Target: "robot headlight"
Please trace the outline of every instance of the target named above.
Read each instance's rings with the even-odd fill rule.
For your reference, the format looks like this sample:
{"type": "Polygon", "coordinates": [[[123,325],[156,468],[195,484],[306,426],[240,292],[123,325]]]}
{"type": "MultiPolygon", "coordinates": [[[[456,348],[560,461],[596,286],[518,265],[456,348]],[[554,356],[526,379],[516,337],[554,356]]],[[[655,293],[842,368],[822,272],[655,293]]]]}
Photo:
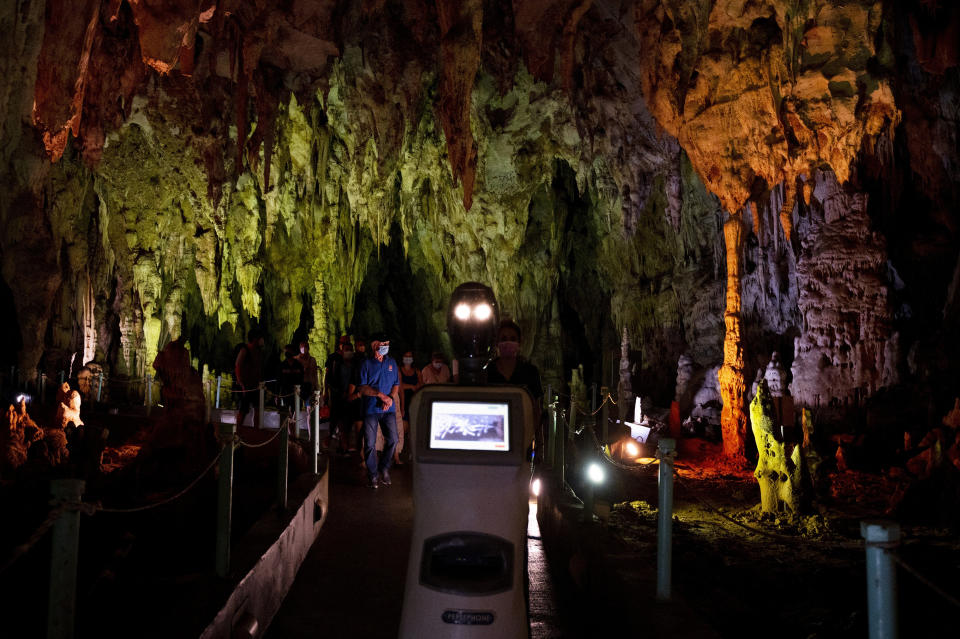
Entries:
{"type": "Polygon", "coordinates": [[[448,329],[454,350],[459,359],[476,360],[486,358],[495,341],[498,322],[497,301],[491,288],[478,282],[469,282],[459,286],[452,294],[448,314],[448,329]]]}

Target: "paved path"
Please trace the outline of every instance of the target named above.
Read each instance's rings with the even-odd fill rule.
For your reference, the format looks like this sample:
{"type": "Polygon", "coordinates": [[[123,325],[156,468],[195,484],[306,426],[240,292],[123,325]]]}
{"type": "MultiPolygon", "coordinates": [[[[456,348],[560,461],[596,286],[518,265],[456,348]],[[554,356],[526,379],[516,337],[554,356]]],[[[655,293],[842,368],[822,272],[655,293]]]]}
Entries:
{"type": "MultiPolygon", "coordinates": [[[[331,463],[330,511],[318,538],[302,566],[291,590],[265,636],[269,639],[292,639],[324,637],[349,637],[358,639],[395,638],[398,632],[413,517],[411,466],[405,465],[392,470],[393,485],[375,490],[366,488],[357,460],[336,458],[331,463]]],[[[531,504],[528,534],[532,639],[566,636],[558,627],[558,614],[553,595],[553,588],[535,518],[536,504],[531,504]]]]}

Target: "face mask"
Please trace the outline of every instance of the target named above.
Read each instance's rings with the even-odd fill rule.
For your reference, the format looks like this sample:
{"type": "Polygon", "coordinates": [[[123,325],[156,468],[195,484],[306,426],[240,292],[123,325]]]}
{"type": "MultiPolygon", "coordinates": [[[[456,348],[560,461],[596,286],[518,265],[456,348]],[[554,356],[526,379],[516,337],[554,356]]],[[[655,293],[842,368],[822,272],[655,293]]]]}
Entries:
{"type": "Polygon", "coordinates": [[[389,350],[389,345],[383,345],[379,347],[378,352],[381,356],[385,356],[388,354],[389,350]]]}
{"type": "Polygon", "coordinates": [[[349,360],[353,358],[354,356],[354,351],[344,351],[343,353],[343,357],[345,360],[349,360]]]}
{"type": "Polygon", "coordinates": [[[509,358],[516,357],[520,349],[520,345],[518,342],[508,341],[502,341],[498,343],[498,349],[501,356],[509,358]]]}
{"type": "Polygon", "coordinates": [[[442,367],[443,363],[441,362],[433,362],[432,364],[435,369],[439,371],[442,367]]]}
{"type": "Polygon", "coordinates": [[[412,364],[413,362],[413,358],[411,357],[406,357],[402,360],[404,364],[408,366],[412,364]]]}

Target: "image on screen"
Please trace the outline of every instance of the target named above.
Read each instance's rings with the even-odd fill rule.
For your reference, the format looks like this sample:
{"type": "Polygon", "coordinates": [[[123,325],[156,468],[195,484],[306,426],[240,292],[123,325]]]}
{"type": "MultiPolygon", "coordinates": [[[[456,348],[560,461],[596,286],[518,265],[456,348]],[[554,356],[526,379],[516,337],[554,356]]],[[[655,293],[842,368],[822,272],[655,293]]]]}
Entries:
{"type": "Polygon", "coordinates": [[[509,452],[509,404],[505,402],[470,402],[436,401],[432,403],[430,429],[430,449],[436,449],[509,452]]]}

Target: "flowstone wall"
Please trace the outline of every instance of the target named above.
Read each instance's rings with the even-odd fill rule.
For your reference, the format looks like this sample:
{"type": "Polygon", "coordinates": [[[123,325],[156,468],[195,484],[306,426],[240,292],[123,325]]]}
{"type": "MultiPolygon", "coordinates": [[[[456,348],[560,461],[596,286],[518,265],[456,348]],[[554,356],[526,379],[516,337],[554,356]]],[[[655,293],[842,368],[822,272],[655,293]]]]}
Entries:
{"type": "Polygon", "coordinates": [[[0,64],[0,176],[9,187],[0,194],[0,258],[22,344],[15,362],[28,377],[96,360],[115,376],[140,376],[166,341],[185,333],[198,364],[229,371],[233,348],[251,325],[265,326],[274,347],[305,334],[319,359],[348,328],[400,327],[400,341],[427,350],[442,343],[447,295],[463,280],[487,281],[525,333],[525,350],[552,383],[560,383],[581,363],[590,382],[610,383],[623,330],[628,334],[634,391],[664,406],[673,399],[678,359],[707,394],[723,401],[727,454],[742,456],[752,381],[775,353],[790,373],[789,387],[801,406],[859,407],[889,389],[923,385],[933,406],[949,400],[960,347],[950,328],[957,318],[960,263],[957,136],[958,52],[953,38],[960,10],[873,2],[677,2],[649,0],[608,3],[532,2],[219,3],[206,5],[50,0],[0,8],[0,23],[9,33],[0,64]]]}

